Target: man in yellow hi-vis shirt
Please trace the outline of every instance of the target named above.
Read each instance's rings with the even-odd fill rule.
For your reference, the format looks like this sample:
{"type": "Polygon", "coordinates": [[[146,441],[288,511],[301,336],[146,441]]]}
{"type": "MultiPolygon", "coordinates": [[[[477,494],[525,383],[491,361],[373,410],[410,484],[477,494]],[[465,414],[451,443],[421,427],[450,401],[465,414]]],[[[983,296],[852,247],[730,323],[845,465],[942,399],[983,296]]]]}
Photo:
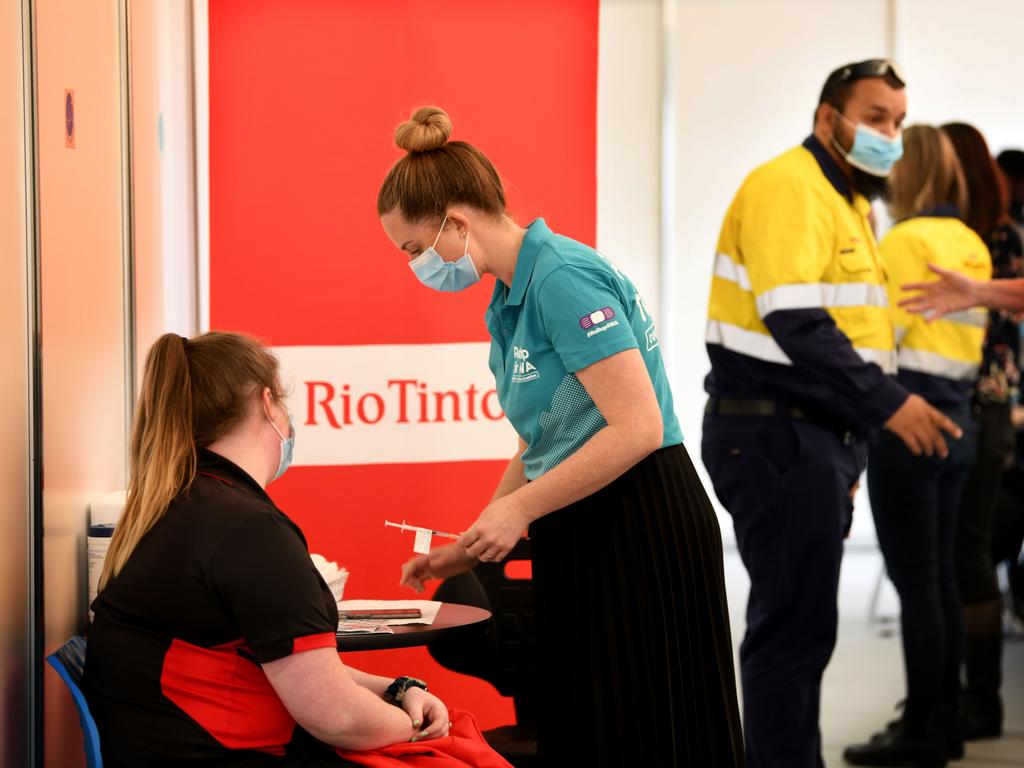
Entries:
{"type": "Polygon", "coordinates": [[[702,455],[720,500],[732,516],[740,553],[751,579],[746,632],[740,652],[748,767],[822,768],[818,721],[821,677],[836,642],[838,576],[844,538],[851,522],[852,494],[865,463],[867,435],[883,426],[898,435],[915,452],[947,454],[941,430],[959,438],[959,427],[887,375],[895,372],[894,331],[886,296],[885,278],[871,224],[868,198],[879,193],[892,166],[902,152],[900,133],[906,109],[905,82],[893,63],[878,59],[843,66],[828,76],[815,113],[813,134],[800,145],[753,171],[744,182],[725,217],[717,249],[706,339],[712,369],[705,383],[709,398],[704,423],[702,455]]]}

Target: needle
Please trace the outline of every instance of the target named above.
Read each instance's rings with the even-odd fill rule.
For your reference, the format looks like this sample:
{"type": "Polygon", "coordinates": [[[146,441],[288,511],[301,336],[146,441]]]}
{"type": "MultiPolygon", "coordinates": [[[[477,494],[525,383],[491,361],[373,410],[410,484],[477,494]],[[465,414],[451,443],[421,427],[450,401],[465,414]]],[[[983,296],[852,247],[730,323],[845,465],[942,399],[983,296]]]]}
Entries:
{"type": "Polygon", "coordinates": [[[461,535],[449,533],[407,524],[404,520],[400,523],[395,523],[385,520],[385,527],[393,527],[398,528],[404,532],[413,531],[411,532],[426,531],[434,536],[456,540],[461,539],[461,535]]]}

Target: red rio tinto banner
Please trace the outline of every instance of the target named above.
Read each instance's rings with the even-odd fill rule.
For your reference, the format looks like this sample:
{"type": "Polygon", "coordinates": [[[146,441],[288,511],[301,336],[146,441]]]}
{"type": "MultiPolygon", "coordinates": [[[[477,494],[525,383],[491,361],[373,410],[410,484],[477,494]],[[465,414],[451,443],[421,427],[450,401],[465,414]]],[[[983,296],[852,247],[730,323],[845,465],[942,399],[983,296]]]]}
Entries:
{"type": "MultiPolygon", "coordinates": [[[[436,103],[453,116],[453,138],[468,140],[488,154],[505,179],[510,214],[523,224],[542,214],[553,229],[591,244],[595,239],[598,0],[292,0],[209,0],[210,84],[211,328],[253,333],[275,348],[281,359],[297,431],[294,467],[269,490],[278,503],[305,531],[311,548],[351,570],[346,597],[411,598],[398,584],[400,565],[411,556],[412,536],[383,526],[385,518],[460,532],[470,525],[488,501],[517,437],[502,417],[487,362],[487,335],[483,316],[494,282],[490,279],[457,295],[442,295],[420,285],[383,233],[374,207],[379,184],[399,153],[392,143],[392,129],[418,106],[436,103]]],[[[421,649],[350,655],[348,663],[379,674],[411,674],[427,679],[445,700],[476,713],[485,728],[513,721],[511,703],[482,681],[443,670],[421,649]]]]}

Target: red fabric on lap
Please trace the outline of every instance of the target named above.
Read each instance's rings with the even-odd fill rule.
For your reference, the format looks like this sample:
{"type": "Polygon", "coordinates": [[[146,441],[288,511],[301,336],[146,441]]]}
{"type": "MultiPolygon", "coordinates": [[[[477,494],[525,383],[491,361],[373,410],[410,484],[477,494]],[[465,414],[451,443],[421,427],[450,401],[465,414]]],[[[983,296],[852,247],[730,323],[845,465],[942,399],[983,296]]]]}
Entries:
{"type": "Polygon", "coordinates": [[[512,768],[510,764],[487,744],[471,714],[453,709],[448,709],[452,725],[447,737],[420,742],[405,742],[370,751],[356,752],[337,750],[338,754],[351,763],[369,768],[402,768],[407,765],[419,768],[512,768]]]}

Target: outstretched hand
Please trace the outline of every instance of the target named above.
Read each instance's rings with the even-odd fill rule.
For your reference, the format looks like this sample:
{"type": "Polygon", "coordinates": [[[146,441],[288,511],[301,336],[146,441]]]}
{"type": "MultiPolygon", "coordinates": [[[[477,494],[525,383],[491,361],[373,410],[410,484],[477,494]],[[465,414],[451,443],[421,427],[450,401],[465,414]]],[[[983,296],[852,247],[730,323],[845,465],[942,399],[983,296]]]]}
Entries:
{"type": "Polygon", "coordinates": [[[906,292],[918,292],[900,301],[899,306],[914,314],[922,314],[928,321],[940,318],[949,313],[974,307],[978,304],[974,281],[958,273],[929,264],[928,268],[941,278],[933,282],[906,284],[900,287],[906,292]]]}
{"type": "Polygon", "coordinates": [[[425,582],[434,579],[444,579],[471,570],[477,563],[477,559],[468,556],[463,548],[456,543],[434,549],[428,554],[418,555],[405,563],[402,567],[401,586],[406,586],[418,593],[423,591],[425,582]]]}

